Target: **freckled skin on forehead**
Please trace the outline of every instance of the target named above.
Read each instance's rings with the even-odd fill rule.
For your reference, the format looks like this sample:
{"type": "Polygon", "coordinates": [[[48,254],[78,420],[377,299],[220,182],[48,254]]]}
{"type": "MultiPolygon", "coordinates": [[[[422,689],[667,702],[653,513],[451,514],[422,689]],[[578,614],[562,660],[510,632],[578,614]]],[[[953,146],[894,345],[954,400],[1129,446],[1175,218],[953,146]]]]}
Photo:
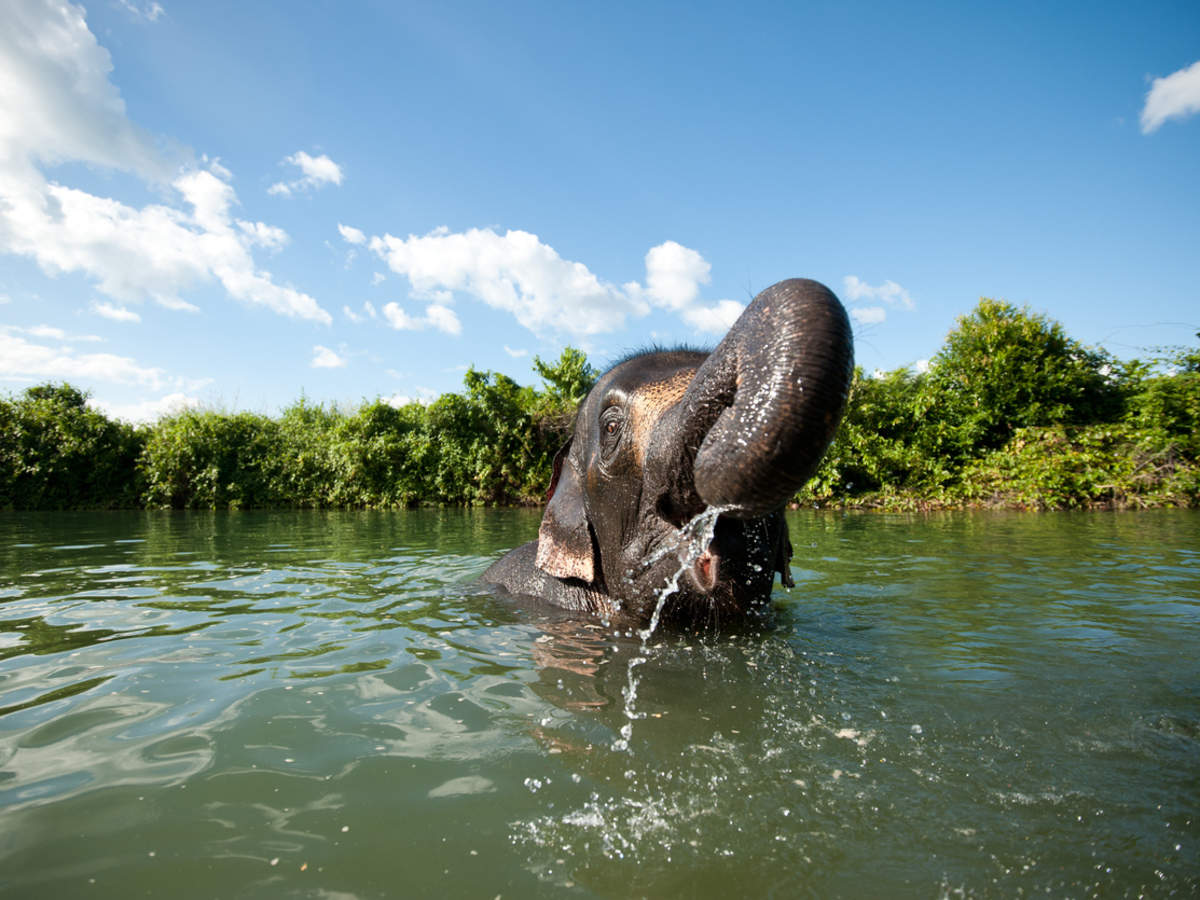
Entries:
{"type": "Polygon", "coordinates": [[[657,351],[633,357],[617,365],[604,376],[593,392],[578,422],[581,431],[588,432],[598,426],[598,419],[605,409],[615,405],[624,406],[627,416],[626,429],[633,456],[632,462],[640,468],[645,460],[646,448],[653,428],[667,410],[679,402],[707,353],[688,350],[657,351]]]}
{"type": "Polygon", "coordinates": [[[665,380],[643,385],[630,397],[629,404],[630,426],[636,460],[639,466],[644,465],[646,447],[651,431],[666,410],[678,403],[694,374],[695,369],[686,369],[665,380]]]}

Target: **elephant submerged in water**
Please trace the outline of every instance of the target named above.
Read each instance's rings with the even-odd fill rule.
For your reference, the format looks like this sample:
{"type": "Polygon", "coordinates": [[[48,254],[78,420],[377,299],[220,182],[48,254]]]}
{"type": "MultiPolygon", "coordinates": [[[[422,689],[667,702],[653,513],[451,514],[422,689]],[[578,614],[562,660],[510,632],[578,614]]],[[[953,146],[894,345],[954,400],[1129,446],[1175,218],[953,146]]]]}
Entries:
{"type": "Polygon", "coordinates": [[[571,438],[555,458],[553,479],[537,539],[511,551],[486,570],[481,579],[515,594],[532,595],[554,605],[611,620],[647,623],[658,606],[664,618],[682,626],[708,626],[738,618],[768,600],[776,571],[790,587],[790,548],[783,506],[813,474],[843,414],[853,371],[853,347],[849,323],[842,305],[828,288],[812,280],[790,279],[774,285],[756,296],[714,351],[656,350],[630,356],[603,374],[578,408],[571,438]],[[696,548],[688,523],[708,508],[714,509],[715,525],[696,548]],[[674,582],[675,588],[660,608],[659,595],[674,582]]]}

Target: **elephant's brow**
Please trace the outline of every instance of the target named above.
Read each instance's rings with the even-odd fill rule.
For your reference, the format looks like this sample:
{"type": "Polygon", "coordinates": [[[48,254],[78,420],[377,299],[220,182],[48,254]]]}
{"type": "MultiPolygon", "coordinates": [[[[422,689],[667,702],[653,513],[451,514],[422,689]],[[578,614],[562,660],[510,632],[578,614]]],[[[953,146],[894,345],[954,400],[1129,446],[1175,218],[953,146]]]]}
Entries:
{"type": "Polygon", "coordinates": [[[632,394],[630,406],[635,448],[640,462],[644,460],[646,443],[654,426],[666,410],[679,401],[691,381],[694,371],[685,370],[676,373],[664,379],[642,385],[632,394]]]}

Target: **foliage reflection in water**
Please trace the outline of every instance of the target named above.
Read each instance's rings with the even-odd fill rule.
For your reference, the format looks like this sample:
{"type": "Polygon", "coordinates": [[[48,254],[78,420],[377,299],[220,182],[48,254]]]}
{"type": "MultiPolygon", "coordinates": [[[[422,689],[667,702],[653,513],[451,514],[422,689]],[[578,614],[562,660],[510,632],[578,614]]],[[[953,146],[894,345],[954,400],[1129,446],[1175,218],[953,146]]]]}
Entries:
{"type": "Polygon", "coordinates": [[[796,589],[777,592],[774,618],[734,634],[695,637],[656,632],[648,641],[496,598],[472,583],[493,559],[537,530],[537,514],[523,511],[418,511],[405,513],[76,514],[0,515],[0,885],[6,896],[210,896],[585,895],[1009,896],[1032,891],[1071,895],[1190,894],[1200,890],[1200,516],[1188,511],[1117,514],[791,515],[796,589]],[[625,694],[637,663],[636,724],[624,749],[614,749],[630,721],[625,694]]]}

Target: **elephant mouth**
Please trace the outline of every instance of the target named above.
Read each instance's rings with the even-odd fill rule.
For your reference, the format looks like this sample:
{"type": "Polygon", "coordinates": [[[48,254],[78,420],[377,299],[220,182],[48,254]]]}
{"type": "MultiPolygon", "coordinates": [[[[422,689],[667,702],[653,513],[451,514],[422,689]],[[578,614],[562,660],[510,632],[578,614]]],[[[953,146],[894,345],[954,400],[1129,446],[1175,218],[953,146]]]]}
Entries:
{"type": "Polygon", "coordinates": [[[720,508],[708,508],[684,522],[660,520],[661,529],[655,546],[645,555],[640,571],[646,585],[659,584],[676,593],[711,595],[719,588],[727,572],[724,534],[727,530],[727,521],[720,508]]]}
{"type": "Polygon", "coordinates": [[[689,573],[693,582],[702,592],[709,593],[717,586],[720,573],[720,558],[711,546],[703,551],[691,566],[689,573]]]}

